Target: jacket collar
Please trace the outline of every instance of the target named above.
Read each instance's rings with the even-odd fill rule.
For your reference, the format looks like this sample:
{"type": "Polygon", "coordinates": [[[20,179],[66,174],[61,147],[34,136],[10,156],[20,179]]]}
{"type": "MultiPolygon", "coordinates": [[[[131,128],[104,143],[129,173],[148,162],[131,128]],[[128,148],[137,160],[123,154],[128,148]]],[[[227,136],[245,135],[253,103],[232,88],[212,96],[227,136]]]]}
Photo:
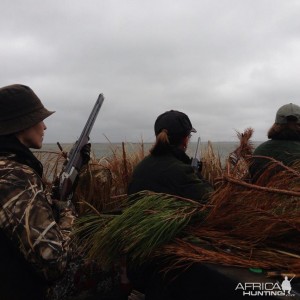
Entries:
{"type": "Polygon", "coordinates": [[[16,135],[3,135],[5,136],[0,136],[0,154],[5,155],[9,155],[13,154],[14,155],[11,159],[18,162],[26,165],[34,169],[39,176],[42,177],[43,171],[43,167],[41,163],[26,146],[19,141],[15,136],[16,135]]]}
{"type": "Polygon", "coordinates": [[[191,160],[189,156],[185,153],[186,152],[182,150],[177,147],[173,147],[173,145],[170,150],[171,150],[171,154],[179,160],[183,162],[183,163],[190,164],[191,164],[191,160]]]}

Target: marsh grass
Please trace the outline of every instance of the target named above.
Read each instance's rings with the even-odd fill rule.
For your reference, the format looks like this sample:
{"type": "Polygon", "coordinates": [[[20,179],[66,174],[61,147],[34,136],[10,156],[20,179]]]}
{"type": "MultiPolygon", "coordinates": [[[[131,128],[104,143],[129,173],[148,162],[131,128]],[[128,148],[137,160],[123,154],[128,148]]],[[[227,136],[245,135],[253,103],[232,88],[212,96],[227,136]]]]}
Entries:
{"type": "MultiPolygon", "coordinates": [[[[224,168],[221,163],[219,155],[215,153],[210,142],[202,155],[204,177],[215,186],[215,190],[208,204],[204,206],[171,195],[151,194],[137,195],[129,200],[125,193],[135,165],[146,155],[142,144],[134,151],[126,151],[133,146],[122,143],[121,149],[114,149],[110,157],[93,158],[81,174],[75,197],[80,213],[74,235],[86,249],[89,258],[98,260],[104,265],[109,266],[120,256],[127,255],[133,263],[139,264],[154,257],[164,258],[168,263],[165,269],[183,268],[195,262],[207,262],[248,268],[253,267],[300,274],[300,245],[299,241],[300,221],[300,185],[299,162],[291,167],[287,167],[271,159],[269,167],[261,176],[256,184],[250,184],[248,170],[251,163],[253,147],[251,141],[253,129],[248,129],[243,133],[237,135],[240,142],[238,148],[229,155],[224,168]],[[281,165],[281,171],[275,174],[272,170],[281,165]]],[[[59,168],[50,160],[51,167],[46,168],[51,174],[59,168]]],[[[62,163],[59,158],[57,164],[62,163]]]]}
{"type": "Polygon", "coordinates": [[[207,144],[207,145],[202,153],[201,160],[203,165],[201,175],[214,186],[217,182],[220,177],[222,176],[223,170],[221,159],[219,154],[214,151],[212,144],[209,140],[207,144]]]}
{"type": "MultiPolygon", "coordinates": [[[[146,155],[143,143],[137,144],[127,144],[123,142],[121,148],[111,145],[111,154],[106,157],[96,158],[92,150],[90,163],[82,169],[79,175],[79,179],[74,196],[74,202],[78,209],[80,215],[93,210],[99,212],[104,212],[119,209],[122,205],[123,201],[127,198],[127,187],[132,174],[133,169],[140,160],[146,155]]],[[[65,158],[65,153],[58,151],[35,151],[34,153],[43,164],[44,168],[44,183],[50,188],[61,172],[65,158]]],[[[65,149],[67,152],[71,149],[65,149]]]]}
{"type": "Polygon", "coordinates": [[[248,170],[252,160],[252,144],[250,140],[253,131],[249,129],[242,134],[237,134],[241,145],[230,155],[220,183],[212,196],[205,220],[200,224],[196,224],[186,228],[183,239],[179,237],[163,247],[164,257],[173,258],[173,263],[168,268],[173,268],[196,262],[207,262],[240,267],[254,267],[273,270],[274,269],[300,275],[300,246],[299,242],[300,220],[300,182],[299,163],[295,163],[292,167],[285,166],[281,163],[271,158],[269,166],[260,177],[256,185],[249,182],[248,170]],[[277,168],[278,172],[274,173],[273,169],[277,168]]]}

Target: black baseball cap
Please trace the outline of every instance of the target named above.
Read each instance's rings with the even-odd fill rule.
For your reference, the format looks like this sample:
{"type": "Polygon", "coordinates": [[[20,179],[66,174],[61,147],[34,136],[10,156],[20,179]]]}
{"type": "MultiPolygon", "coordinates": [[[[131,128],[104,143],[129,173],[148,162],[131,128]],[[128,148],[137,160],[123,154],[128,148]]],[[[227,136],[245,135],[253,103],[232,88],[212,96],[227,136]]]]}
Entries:
{"type": "Polygon", "coordinates": [[[170,110],[158,116],[158,117],[155,122],[154,127],[155,134],[156,136],[164,129],[168,130],[168,135],[171,136],[187,136],[192,132],[197,132],[193,127],[190,120],[186,114],[179,111],[174,110],[170,110]]]}

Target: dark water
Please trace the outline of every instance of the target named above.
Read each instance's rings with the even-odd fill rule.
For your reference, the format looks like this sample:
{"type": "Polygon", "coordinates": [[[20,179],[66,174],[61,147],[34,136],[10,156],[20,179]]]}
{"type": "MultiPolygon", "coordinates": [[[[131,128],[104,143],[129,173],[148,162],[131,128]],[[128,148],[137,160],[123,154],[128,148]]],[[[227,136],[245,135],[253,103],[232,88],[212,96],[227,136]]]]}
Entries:
{"type": "MultiPolygon", "coordinates": [[[[97,158],[107,157],[112,156],[115,154],[119,155],[122,154],[122,143],[92,143],[92,154],[97,158]]],[[[222,162],[227,158],[229,154],[237,148],[239,144],[238,142],[211,142],[214,152],[214,153],[219,155],[222,162]]],[[[127,154],[134,153],[143,149],[144,153],[147,154],[152,146],[152,143],[144,143],[143,145],[140,143],[125,143],[124,146],[127,154]]],[[[54,144],[44,144],[41,150],[48,151],[59,151],[58,145],[54,144]]],[[[196,149],[196,142],[191,142],[188,147],[187,152],[188,156],[194,156],[196,149]]],[[[207,142],[202,142],[200,146],[200,151],[203,152],[207,148],[208,144],[207,142]]],[[[65,151],[69,151],[73,144],[61,144],[65,151]]],[[[254,148],[261,143],[259,142],[254,142],[254,148]]]]}

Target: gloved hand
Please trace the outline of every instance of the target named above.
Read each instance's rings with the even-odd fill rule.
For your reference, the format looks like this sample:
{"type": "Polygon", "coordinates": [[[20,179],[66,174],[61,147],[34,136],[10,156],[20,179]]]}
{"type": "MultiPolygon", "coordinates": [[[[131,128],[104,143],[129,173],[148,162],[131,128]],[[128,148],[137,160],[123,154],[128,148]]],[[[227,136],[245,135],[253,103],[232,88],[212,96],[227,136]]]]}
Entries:
{"type": "Polygon", "coordinates": [[[193,168],[196,174],[201,174],[202,170],[203,163],[196,158],[191,158],[191,165],[193,168]]]}
{"type": "Polygon", "coordinates": [[[81,153],[83,164],[87,164],[88,163],[90,159],[91,145],[92,144],[88,143],[82,147],[81,152],[81,153]]]}
{"type": "Polygon", "coordinates": [[[52,186],[51,194],[51,198],[56,199],[60,199],[59,190],[59,177],[55,177],[57,178],[53,181],[52,186]]]}
{"type": "Polygon", "coordinates": [[[198,173],[201,174],[203,166],[203,165],[202,161],[198,161],[198,173]]]}
{"type": "Polygon", "coordinates": [[[58,212],[61,212],[62,210],[69,209],[71,205],[74,205],[71,202],[65,201],[54,200],[56,199],[52,200],[53,206],[54,207],[56,208],[58,212]]]}

